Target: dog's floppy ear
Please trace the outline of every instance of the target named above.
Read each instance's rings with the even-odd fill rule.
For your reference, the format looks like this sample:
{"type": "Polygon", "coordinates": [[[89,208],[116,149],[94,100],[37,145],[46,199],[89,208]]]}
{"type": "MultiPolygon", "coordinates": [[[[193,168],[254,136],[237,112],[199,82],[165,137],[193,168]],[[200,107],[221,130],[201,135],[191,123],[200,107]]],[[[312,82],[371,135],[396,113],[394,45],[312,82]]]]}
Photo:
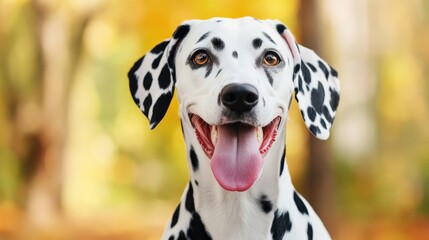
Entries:
{"type": "Polygon", "coordinates": [[[173,96],[176,79],[175,72],[175,58],[177,49],[181,42],[190,31],[190,24],[185,22],[177,28],[172,37],[160,43],[147,53],[135,63],[128,73],[130,91],[135,102],[144,114],[149,120],[151,129],[155,128],[165,115],[173,96]]]}
{"type": "Polygon", "coordinates": [[[279,21],[275,21],[271,20],[270,22],[287,43],[294,59],[294,64],[293,81],[295,89],[295,96],[303,118],[307,127],[313,135],[320,139],[326,140],[329,136],[329,131],[333,122],[339,102],[340,85],[337,72],[328,64],[322,59],[312,50],[297,44],[293,35],[287,27],[279,21]]]}

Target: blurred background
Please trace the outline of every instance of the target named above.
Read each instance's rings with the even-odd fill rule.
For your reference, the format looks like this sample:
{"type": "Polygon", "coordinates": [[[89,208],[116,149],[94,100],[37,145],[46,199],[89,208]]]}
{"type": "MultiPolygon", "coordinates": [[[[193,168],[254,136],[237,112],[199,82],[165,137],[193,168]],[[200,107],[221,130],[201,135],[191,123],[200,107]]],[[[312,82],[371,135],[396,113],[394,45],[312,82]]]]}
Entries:
{"type": "Polygon", "coordinates": [[[287,161],[295,186],[311,203],[326,224],[334,239],[429,239],[429,0],[342,0],[271,0],[206,0],[202,1],[144,0],[115,1],[111,0],[0,0],[0,239],[159,239],[166,223],[174,211],[188,178],[184,146],[179,123],[177,100],[173,102],[163,122],[153,131],[149,130],[148,123],[129,95],[126,73],[135,61],[163,39],[168,38],[183,20],[197,18],[254,16],[262,19],[271,18],[280,19],[291,28],[300,43],[315,50],[339,71],[342,89],[340,105],[330,139],[321,142],[308,134],[294,102],[288,125],[287,144],[287,161]]]}

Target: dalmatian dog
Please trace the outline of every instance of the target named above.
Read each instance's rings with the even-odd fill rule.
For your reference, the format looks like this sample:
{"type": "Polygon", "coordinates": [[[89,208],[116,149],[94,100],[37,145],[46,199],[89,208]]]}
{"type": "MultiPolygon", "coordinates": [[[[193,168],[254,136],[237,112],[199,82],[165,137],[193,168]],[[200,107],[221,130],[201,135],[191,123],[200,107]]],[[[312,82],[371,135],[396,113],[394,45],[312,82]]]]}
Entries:
{"type": "Polygon", "coordinates": [[[306,125],[311,133],[319,139],[327,139],[334,119],[339,101],[339,82],[336,71],[311,50],[296,43],[293,35],[284,24],[276,20],[261,20],[245,17],[236,19],[219,18],[184,21],[176,30],[170,39],[163,41],[135,63],[128,74],[131,93],[135,102],[149,120],[151,129],[155,128],[165,115],[176,88],[180,107],[180,117],[187,150],[187,158],[190,171],[190,178],[180,202],[165,229],[162,239],[174,240],[191,239],[217,239],[221,240],[254,239],[331,239],[322,222],[310,205],[293,187],[285,158],[285,139],[288,111],[294,94],[306,125]]]}

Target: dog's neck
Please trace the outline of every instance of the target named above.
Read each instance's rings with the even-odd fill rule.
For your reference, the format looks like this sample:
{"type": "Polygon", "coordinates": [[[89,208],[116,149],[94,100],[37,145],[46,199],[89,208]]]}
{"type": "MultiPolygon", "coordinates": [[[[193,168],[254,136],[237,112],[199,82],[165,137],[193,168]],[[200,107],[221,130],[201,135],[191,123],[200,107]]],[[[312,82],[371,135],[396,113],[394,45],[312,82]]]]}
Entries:
{"type": "MultiPolygon", "coordinates": [[[[264,166],[261,175],[251,188],[243,192],[234,192],[223,190],[215,179],[211,171],[210,165],[210,161],[199,146],[192,128],[185,128],[184,131],[187,146],[188,162],[191,174],[191,180],[187,188],[192,187],[195,209],[200,216],[207,229],[212,235],[213,239],[264,239],[269,235],[274,213],[280,204],[288,204],[293,188],[287,166],[285,156],[285,126],[281,126],[276,141],[265,157],[264,166]],[[195,159],[195,155],[191,157],[191,148],[200,159],[195,159]],[[252,221],[257,218],[259,221],[252,221]],[[198,161],[197,167],[195,161],[198,161]]],[[[187,201],[187,193],[185,192],[182,198],[182,203],[187,201]]]]}

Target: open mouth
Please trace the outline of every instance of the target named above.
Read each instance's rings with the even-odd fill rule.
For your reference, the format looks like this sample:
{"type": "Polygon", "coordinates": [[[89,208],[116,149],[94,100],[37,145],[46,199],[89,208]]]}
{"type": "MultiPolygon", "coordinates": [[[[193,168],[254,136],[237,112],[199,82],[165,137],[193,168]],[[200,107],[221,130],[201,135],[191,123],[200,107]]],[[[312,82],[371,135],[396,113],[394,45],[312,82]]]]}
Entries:
{"type": "Polygon", "coordinates": [[[190,118],[195,130],[196,136],[203,150],[210,160],[211,169],[218,183],[225,189],[231,191],[244,191],[251,187],[259,176],[263,165],[263,158],[270,149],[276,139],[277,133],[277,128],[280,122],[281,118],[277,117],[266,126],[254,126],[240,122],[218,125],[210,125],[197,115],[191,113],[190,118]]]}

